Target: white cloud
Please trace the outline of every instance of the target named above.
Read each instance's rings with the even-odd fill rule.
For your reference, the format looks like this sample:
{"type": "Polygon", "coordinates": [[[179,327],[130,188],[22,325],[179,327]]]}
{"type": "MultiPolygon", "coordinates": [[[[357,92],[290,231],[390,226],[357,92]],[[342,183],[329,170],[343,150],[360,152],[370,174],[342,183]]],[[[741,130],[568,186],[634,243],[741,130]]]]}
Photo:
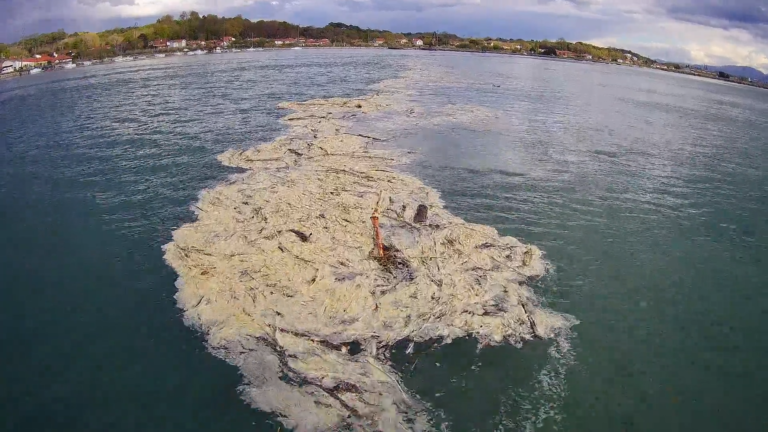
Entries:
{"type": "Polygon", "coordinates": [[[747,31],[739,28],[725,29],[665,18],[653,20],[653,25],[649,25],[648,19],[638,21],[631,25],[626,26],[620,34],[590,40],[596,44],[624,47],[654,58],[661,58],[666,60],[715,65],[734,64],[751,66],[768,72],[768,41],[763,40],[747,31]]]}

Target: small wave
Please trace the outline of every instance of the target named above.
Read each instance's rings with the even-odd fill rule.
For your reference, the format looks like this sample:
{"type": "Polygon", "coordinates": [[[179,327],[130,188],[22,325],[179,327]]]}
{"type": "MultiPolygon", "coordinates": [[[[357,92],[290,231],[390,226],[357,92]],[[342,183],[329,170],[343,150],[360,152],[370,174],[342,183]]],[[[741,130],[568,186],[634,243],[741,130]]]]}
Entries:
{"type": "Polygon", "coordinates": [[[612,151],[606,150],[602,150],[596,149],[598,150],[592,150],[592,153],[597,154],[595,155],[603,156],[611,158],[616,158],[620,157],[620,156],[619,152],[612,151]]]}
{"type": "Polygon", "coordinates": [[[504,397],[507,402],[500,412],[498,421],[501,426],[510,430],[533,431],[548,425],[553,430],[558,430],[563,418],[561,406],[568,393],[565,378],[566,373],[575,362],[575,354],[571,346],[571,340],[576,336],[571,332],[563,332],[556,337],[548,350],[548,363],[538,372],[533,381],[533,391],[525,392],[518,389],[510,389],[510,393],[504,397]],[[518,414],[513,418],[507,417],[506,412],[511,410],[508,405],[514,404],[520,407],[518,414]]]}

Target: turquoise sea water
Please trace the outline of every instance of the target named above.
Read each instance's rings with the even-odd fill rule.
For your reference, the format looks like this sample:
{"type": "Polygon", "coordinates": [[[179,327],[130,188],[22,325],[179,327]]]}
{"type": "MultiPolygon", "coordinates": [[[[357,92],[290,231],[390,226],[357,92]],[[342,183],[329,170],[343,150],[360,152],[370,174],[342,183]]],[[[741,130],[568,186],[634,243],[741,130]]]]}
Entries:
{"type": "Polygon", "coordinates": [[[279,423],[245,405],[237,396],[238,371],[206,352],[203,340],[183,324],[173,299],[175,274],[163,263],[161,247],[176,227],[193,217],[189,207],[201,189],[226,180],[231,173],[214,159],[222,151],[270,140],[280,133],[278,101],[369,94],[371,85],[409,70],[418,71],[401,102],[443,116],[420,124],[395,124],[383,118],[362,120],[355,127],[393,139],[387,144],[417,151],[421,156],[406,168],[440,191],[448,209],[469,221],[486,224],[543,248],[554,269],[536,288],[552,308],[576,316],[581,322],[565,340],[481,350],[470,339],[405,356],[399,346],[394,357],[407,385],[434,408],[436,417],[453,431],[521,430],[626,431],[667,430],[764,430],[765,372],[768,264],[768,91],[639,69],[498,56],[380,51],[319,51],[305,50],[162,59],[44,74],[0,83],[0,291],[0,342],[5,349],[0,367],[0,429],[12,431],[277,430],[279,423]]]}

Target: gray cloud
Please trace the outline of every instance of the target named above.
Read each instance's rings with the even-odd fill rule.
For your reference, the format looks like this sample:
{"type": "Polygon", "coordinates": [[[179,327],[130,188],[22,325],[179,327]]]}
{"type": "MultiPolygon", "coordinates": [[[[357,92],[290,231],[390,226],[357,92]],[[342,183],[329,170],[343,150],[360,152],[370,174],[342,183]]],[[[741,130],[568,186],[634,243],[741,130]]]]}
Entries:
{"type": "Polygon", "coordinates": [[[566,3],[570,3],[577,6],[584,7],[596,5],[600,4],[600,0],[536,0],[540,4],[552,4],[560,2],[566,3]]]}
{"type": "Polygon", "coordinates": [[[384,11],[421,12],[432,9],[443,8],[449,8],[469,4],[478,4],[477,0],[439,0],[425,1],[403,0],[390,0],[386,1],[366,0],[337,0],[336,3],[343,8],[354,12],[371,11],[375,10],[380,11],[384,11]]]}
{"type": "Polygon", "coordinates": [[[765,0],[740,0],[738,3],[731,0],[695,0],[673,0],[669,2],[663,2],[666,11],[672,16],[683,16],[698,17],[749,25],[762,24],[768,24],[768,2],[765,0]]]}
{"type": "Polygon", "coordinates": [[[112,6],[131,5],[135,5],[137,0],[77,0],[77,3],[87,6],[96,6],[100,4],[108,4],[112,6]]]}
{"type": "Polygon", "coordinates": [[[664,11],[669,17],[679,20],[716,28],[729,29],[740,29],[745,30],[757,37],[768,40],[768,0],[741,0],[737,2],[733,0],[672,0],[664,2],[660,2],[664,11]]]}

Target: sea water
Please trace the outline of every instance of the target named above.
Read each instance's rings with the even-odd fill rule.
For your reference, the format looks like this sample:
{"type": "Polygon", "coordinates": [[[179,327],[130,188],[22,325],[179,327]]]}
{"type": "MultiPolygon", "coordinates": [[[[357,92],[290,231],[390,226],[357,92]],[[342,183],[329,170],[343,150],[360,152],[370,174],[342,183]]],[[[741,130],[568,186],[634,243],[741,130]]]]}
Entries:
{"type": "Polygon", "coordinates": [[[431,406],[433,418],[452,430],[749,430],[766,427],[759,407],[763,398],[766,301],[759,290],[768,285],[768,182],[766,178],[767,92],[751,88],[648,70],[504,56],[366,51],[306,51],[255,53],[235,58],[174,58],[79,69],[10,80],[0,84],[0,237],[2,244],[0,320],[5,359],[0,366],[0,421],[6,430],[278,430],[274,417],[249,408],[238,396],[239,371],[208,353],[202,339],[184,324],[174,301],[176,275],[163,261],[161,248],[175,228],[195,217],[190,207],[201,190],[226,180],[234,172],[218,164],[218,153],[269,141],[284,131],[276,105],[282,101],[369,95],[383,81],[410,73],[410,85],[400,89],[401,103],[412,106],[415,121],[401,123],[385,115],[360,119],[356,131],[388,139],[380,145],[417,152],[413,163],[402,168],[441,192],[446,209],[470,222],[488,225],[542,249],[553,268],[535,288],[550,309],[576,316],[580,322],[567,339],[477,350],[477,343],[467,338],[440,348],[419,347],[411,354],[397,345],[392,357],[406,387],[431,406]]]}

